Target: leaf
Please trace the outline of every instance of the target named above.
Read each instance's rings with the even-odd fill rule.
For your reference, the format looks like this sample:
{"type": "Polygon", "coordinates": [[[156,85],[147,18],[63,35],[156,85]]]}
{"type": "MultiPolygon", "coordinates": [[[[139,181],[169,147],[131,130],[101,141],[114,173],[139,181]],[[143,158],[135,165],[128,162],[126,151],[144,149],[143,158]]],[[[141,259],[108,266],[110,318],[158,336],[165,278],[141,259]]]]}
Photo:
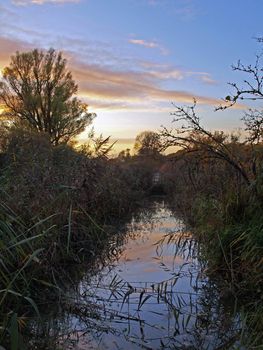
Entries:
{"type": "Polygon", "coordinates": [[[39,319],[41,319],[41,317],[37,306],[33,299],[29,297],[24,297],[24,299],[28,301],[31,305],[35,311],[39,319]]]}
{"type": "Polygon", "coordinates": [[[25,263],[20,270],[18,270],[12,280],[9,284],[5,290],[1,290],[0,292],[5,291],[3,296],[1,300],[0,301],[0,305],[2,305],[8,292],[10,292],[10,290],[13,284],[23,270],[29,265],[31,261],[35,259],[38,254],[44,250],[45,249],[41,248],[39,249],[38,249],[31,254],[29,258],[25,263]]]}
{"type": "Polygon", "coordinates": [[[58,289],[60,292],[61,290],[62,289],[58,286],[54,284],[48,282],[44,280],[40,279],[33,278],[33,280],[34,280],[48,287],[58,289]]]}
{"type": "Polygon", "coordinates": [[[19,338],[18,328],[17,315],[18,314],[14,313],[11,318],[10,325],[10,332],[11,346],[11,350],[18,350],[19,338]]]}
{"type": "Polygon", "coordinates": [[[39,235],[35,235],[35,236],[24,239],[12,245],[7,248],[8,249],[15,248],[13,247],[19,246],[25,243],[29,243],[28,242],[33,240],[35,239],[43,236],[43,234],[37,234],[39,235]]]}
{"type": "Polygon", "coordinates": [[[67,255],[69,252],[69,248],[71,236],[71,229],[72,213],[72,204],[71,202],[69,211],[68,224],[68,228],[67,243],[67,255]]]}
{"type": "Polygon", "coordinates": [[[10,290],[6,289],[2,289],[1,291],[0,289],[0,294],[2,293],[6,294],[5,295],[9,293],[10,294],[15,295],[15,296],[23,298],[29,302],[35,311],[38,317],[41,318],[38,308],[36,304],[33,300],[32,298],[28,297],[25,296],[20,293],[14,291],[9,289],[10,290]]]}

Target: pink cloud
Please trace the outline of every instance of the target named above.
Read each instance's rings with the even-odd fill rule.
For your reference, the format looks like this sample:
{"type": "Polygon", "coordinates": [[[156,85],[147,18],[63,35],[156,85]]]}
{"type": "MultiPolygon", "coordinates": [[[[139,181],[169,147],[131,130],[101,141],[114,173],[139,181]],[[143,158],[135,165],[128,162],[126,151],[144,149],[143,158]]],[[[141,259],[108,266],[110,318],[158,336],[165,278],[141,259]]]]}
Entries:
{"type": "Polygon", "coordinates": [[[26,6],[27,5],[35,5],[52,4],[61,4],[72,3],[76,3],[80,1],[81,0],[12,0],[12,3],[16,5],[26,6]]]}

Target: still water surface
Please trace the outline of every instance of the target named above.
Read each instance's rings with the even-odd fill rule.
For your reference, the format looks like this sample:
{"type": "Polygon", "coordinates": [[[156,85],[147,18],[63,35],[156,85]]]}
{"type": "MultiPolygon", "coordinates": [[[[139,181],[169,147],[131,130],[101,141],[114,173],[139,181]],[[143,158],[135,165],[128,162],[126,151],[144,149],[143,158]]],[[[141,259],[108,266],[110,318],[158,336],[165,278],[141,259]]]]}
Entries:
{"type": "Polygon", "coordinates": [[[206,276],[206,263],[201,258],[200,247],[187,230],[183,223],[164,202],[157,201],[145,208],[115,236],[123,238],[113,240],[111,246],[113,256],[106,266],[102,266],[95,275],[89,272],[84,276],[75,289],[67,296],[71,300],[68,315],[63,319],[65,336],[60,341],[64,349],[74,349],[78,350],[91,349],[124,349],[228,349],[235,338],[236,332],[240,325],[238,316],[234,316],[234,301],[224,298],[217,287],[217,283],[206,276]]]}

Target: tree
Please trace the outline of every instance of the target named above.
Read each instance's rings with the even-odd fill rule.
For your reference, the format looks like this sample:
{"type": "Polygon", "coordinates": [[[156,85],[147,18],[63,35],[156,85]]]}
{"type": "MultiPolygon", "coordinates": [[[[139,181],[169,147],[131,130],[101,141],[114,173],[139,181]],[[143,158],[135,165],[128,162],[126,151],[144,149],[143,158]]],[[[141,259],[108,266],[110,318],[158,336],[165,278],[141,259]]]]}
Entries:
{"type": "Polygon", "coordinates": [[[227,163],[239,173],[247,185],[250,184],[249,176],[239,156],[239,154],[233,151],[233,144],[237,143],[237,139],[234,135],[229,137],[222,132],[212,132],[203,127],[199,117],[195,111],[196,101],[193,106],[181,107],[175,106],[175,111],[170,114],[174,116],[173,123],[180,123],[177,128],[169,129],[164,126],[160,135],[165,148],[172,146],[177,146],[183,150],[182,155],[192,153],[196,153],[199,157],[200,160],[207,158],[212,158],[221,160],[227,163]]]}
{"type": "MultiPolygon", "coordinates": [[[[237,64],[232,66],[233,71],[237,71],[243,73],[247,76],[244,80],[242,84],[232,83],[228,84],[234,89],[233,93],[225,97],[224,101],[226,102],[226,105],[217,107],[217,109],[225,109],[231,107],[236,104],[240,100],[250,100],[254,101],[259,100],[263,100],[263,72],[262,57],[263,53],[256,55],[256,59],[254,64],[245,65],[239,60],[237,64]]],[[[242,119],[245,124],[245,129],[248,133],[247,142],[252,144],[257,143],[263,141],[263,113],[262,109],[252,109],[250,108],[245,114],[242,119]]],[[[263,38],[257,38],[258,42],[263,43],[263,38]]]]}
{"type": "Polygon", "coordinates": [[[134,149],[135,153],[136,153],[141,156],[154,156],[159,155],[162,149],[162,145],[161,143],[160,136],[157,132],[149,131],[144,131],[137,135],[135,140],[134,149]]]}
{"type": "Polygon", "coordinates": [[[130,159],[131,157],[130,150],[131,149],[127,148],[124,150],[120,151],[117,158],[119,159],[117,160],[125,161],[130,159]]]}
{"type": "Polygon", "coordinates": [[[53,48],[45,52],[36,49],[32,51],[23,53],[17,52],[11,59],[10,65],[3,70],[3,76],[0,82],[0,101],[3,105],[5,110],[5,114],[14,124],[48,134],[52,144],[66,143],[84,130],[92,121],[96,114],[88,112],[87,105],[81,102],[78,98],[74,96],[77,92],[78,87],[66,67],[66,61],[62,56],[61,52],[57,53],[53,48]]]}
{"type": "MultiPolygon", "coordinates": [[[[205,153],[207,157],[220,159],[228,164],[237,171],[246,184],[250,185],[257,175],[261,167],[261,159],[257,160],[258,152],[254,145],[263,141],[263,113],[262,109],[249,109],[242,118],[245,124],[245,129],[248,134],[244,142],[238,144],[238,139],[233,136],[229,137],[221,133],[215,132],[211,132],[202,126],[199,116],[195,113],[195,107],[196,103],[194,101],[194,105],[189,107],[181,107],[175,106],[175,111],[171,114],[175,116],[173,123],[181,123],[178,127],[171,129],[163,128],[161,136],[166,148],[170,146],[178,146],[183,149],[185,153],[194,152],[198,152],[202,157],[205,153]],[[239,150],[246,150],[248,159],[244,162],[238,151],[233,151],[233,144],[239,145],[239,150]],[[249,149],[245,147],[249,145],[249,149]]],[[[225,97],[225,105],[217,107],[216,110],[222,110],[233,106],[240,100],[250,100],[254,101],[263,99],[263,68],[261,63],[262,55],[256,55],[256,60],[254,65],[245,65],[238,61],[237,65],[232,66],[232,70],[241,72],[247,75],[242,84],[230,83],[235,92],[225,97]]],[[[263,40],[258,39],[259,42],[263,42],[263,40]]]]}

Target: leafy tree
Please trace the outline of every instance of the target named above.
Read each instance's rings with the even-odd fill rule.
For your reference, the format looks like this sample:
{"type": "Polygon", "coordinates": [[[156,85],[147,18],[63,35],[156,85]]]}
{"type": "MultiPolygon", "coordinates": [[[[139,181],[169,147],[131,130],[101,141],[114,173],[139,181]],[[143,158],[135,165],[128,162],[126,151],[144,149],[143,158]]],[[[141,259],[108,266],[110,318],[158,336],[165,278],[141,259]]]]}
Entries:
{"type": "Polygon", "coordinates": [[[149,131],[143,131],[137,135],[135,140],[134,149],[135,153],[136,153],[141,156],[150,156],[159,155],[162,149],[162,146],[160,136],[157,132],[149,131]]]}
{"type": "Polygon", "coordinates": [[[125,161],[130,159],[131,157],[130,150],[131,149],[127,148],[124,150],[120,151],[117,158],[119,159],[117,160],[125,161]]]}
{"type": "Polygon", "coordinates": [[[11,59],[10,65],[3,70],[3,76],[0,82],[0,102],[4,105],[5,111],[5,115],[16,125],[28,128],[48,134],[52,144],[66,143],[84,130],[92,121],[96,115],[88,112],[87,105],[81,102],[78,98],[74,96],[77,92],[78,87],[66,67],[66,61],[62,56],[61,52],[57,53],[53,48],[45,52],[36,49],[32,51],[23,53],[17,52],[11,59]]]}

